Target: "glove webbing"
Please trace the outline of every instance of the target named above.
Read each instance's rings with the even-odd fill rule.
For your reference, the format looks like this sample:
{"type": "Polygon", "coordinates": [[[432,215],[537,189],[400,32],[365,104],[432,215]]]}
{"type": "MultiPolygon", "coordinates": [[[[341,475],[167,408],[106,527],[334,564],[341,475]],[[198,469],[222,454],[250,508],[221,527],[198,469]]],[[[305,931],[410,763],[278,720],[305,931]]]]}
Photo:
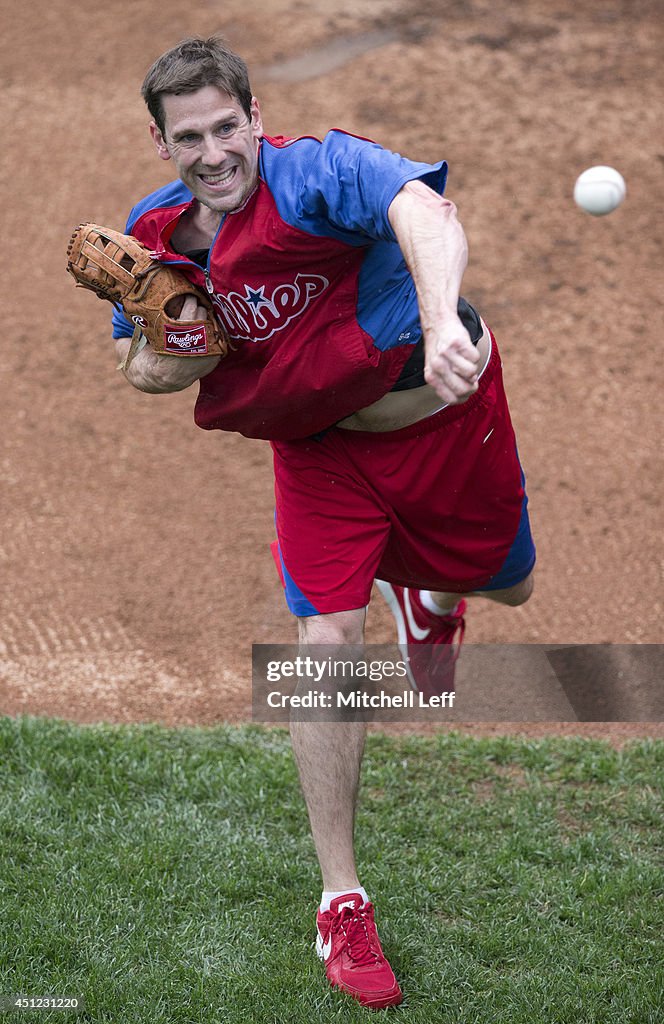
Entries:
{"type": "Polygon", "coordinates": [[[107,274],[113,281],[117,276],[123,281],[127,289],[131,287],[135,276],[116,257],[121,254],[133,269],[134,261],[118,247],[114,244],[112,239],[102,235],[109,243],[105,249],[100,249],[87,238],[80,249],[87,260],[107,274]],[[112,244],[114,256],[108,252],[112,244]]]}

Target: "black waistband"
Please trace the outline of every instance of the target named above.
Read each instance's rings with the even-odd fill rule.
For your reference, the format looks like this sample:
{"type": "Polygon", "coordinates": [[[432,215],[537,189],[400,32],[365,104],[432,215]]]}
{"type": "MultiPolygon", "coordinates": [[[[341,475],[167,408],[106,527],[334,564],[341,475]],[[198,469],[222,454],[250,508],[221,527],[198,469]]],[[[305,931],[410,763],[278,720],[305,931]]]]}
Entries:
{"type": "MultiPolygon", "coordinates": [[[[424,373],[424,339],[422,338],[415,346],[397,381],[391,390],[398,391],[420,387],[425,384],[424,373]]],[[[458,301],[457,312],[464,326],[468,330],[472,343],[476,346],[484,333],[479,313],[461,296],[458,301]]]]}

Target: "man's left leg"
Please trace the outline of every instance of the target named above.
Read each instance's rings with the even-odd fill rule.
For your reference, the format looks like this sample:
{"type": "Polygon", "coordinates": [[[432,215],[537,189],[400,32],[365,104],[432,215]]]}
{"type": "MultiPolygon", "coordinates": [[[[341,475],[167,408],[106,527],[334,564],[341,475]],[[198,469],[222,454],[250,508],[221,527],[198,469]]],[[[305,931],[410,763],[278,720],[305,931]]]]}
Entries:
{"type": "MultiPolygon", "coordinates": [[[[354,819],[366,728],[363,721],[293,721],[291,725],[291,740],[321,871],[324,891],[317,917],[317,953],[324,962],[328,979],[333,986],[343,989],[365,1006],[377,1009],[399,1004],[402,999],[400,987],[383,953],[374,922],[373,906],[357,875],[354,851],[354,819]]],[[[336,649],[344,660],[344,645],[362,645],[364,637],[365,608],[299,618],[300,644],[325,644],[332,658],[336,649]]]]}
{"type": "MultiPolygon", "coordinates": [[[[325,891],[353,891],[359,887],[354,854],[354,817],[366,728],[365,722],[295,721],[290,722],[291,742],[309,818],[325,891]]],[[[365,608],[350,611],[298,618],[300,643],[334,645],[330,649],[331,653],[345,645],[362,645],[364,637],[365,608]]]]}

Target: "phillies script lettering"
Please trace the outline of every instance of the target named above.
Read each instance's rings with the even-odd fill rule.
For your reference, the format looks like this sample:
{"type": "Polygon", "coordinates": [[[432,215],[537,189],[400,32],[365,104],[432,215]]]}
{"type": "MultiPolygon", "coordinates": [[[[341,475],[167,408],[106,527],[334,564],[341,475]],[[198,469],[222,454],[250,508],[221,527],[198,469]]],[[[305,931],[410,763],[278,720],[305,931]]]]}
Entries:
{"type": "Polygon", "coordinates": [[[323,276],[312,274],[297,274],[293,283],[283,283],[276,286],[270,294],[266,295],[266,285],[252,289],[248,284],[244,284],[244,292],[217,293],[212,296],[217,315],[230,337],[255,342],[268,340],[275,332],[282,330],[295,319],[303,314],[312,301],[322,294],[330,284],[329,280],[323,276]]]}

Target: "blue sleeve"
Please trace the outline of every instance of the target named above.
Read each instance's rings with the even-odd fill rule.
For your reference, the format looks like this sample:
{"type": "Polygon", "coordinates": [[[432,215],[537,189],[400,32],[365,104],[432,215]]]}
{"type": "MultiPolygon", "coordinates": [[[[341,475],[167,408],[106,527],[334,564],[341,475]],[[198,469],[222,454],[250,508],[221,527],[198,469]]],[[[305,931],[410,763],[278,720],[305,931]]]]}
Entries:
{"type": "Polygon", "coordinates": [[[326,219],[341,230],[368,236],[374,240],[397,241],[388,219],[388,209],[395,196],[407,181],[420,179],[441,195],[444,191],[447,175],[447,165],[444,160],[432,165],[409,160],[374,143],[335,129],[329,132],[318,145],[318,149],[308,169],[300,197],[302,213],[306,216],[317,220],[326,219]]]}
{"type": "Polygon", "coordinates": [[[134,328],[121,309],[114,308],[112,316],[112,329],[113,327],[112,337],[115,339],[132,336],[134,328]]]}

